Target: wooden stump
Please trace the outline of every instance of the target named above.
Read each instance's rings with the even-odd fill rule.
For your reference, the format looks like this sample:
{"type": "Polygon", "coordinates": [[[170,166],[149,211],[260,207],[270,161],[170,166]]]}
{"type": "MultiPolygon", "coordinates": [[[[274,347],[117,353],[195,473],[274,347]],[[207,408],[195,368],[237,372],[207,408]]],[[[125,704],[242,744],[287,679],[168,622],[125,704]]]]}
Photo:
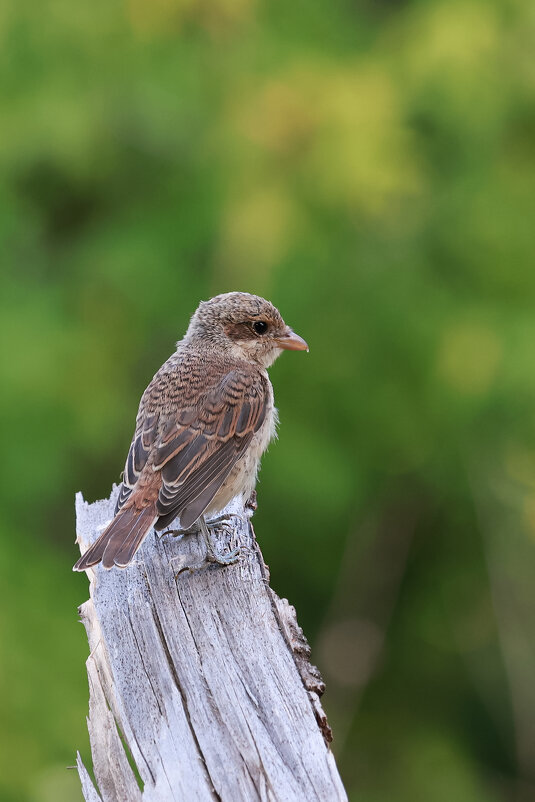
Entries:
{"type": "MultiPolygon", "coordinates": [[[[161,802],[201,800],[303,802],[347,800],[328,742],[331,734],[318,697],[325,689],[318,671],[309,662],[309,648],[296,620],[294,609],[269,588],[268,574],[250,522],[251,512],[233,502],[226,511],[231,514],[230,525],[214,533],[214,542],[221,552],[238,545],[242,548],[239,563],[226,567],[207,564],[190,572],[186,566],[202,563],[205,551],[201,538],[193,535],[177,538],[150,533],[137,555],[136,561],[125,570],[90,569],[90,599],[79,608],[91,648],[87,664],[90,693],[88,723],[96,790],[78,754],[78,768],[86,802],[161,802]]],[[[83,553],[113,514],[117,488],[109,499],[88,505],[79,493],[76,500],[78,542],[83,553]]]]}

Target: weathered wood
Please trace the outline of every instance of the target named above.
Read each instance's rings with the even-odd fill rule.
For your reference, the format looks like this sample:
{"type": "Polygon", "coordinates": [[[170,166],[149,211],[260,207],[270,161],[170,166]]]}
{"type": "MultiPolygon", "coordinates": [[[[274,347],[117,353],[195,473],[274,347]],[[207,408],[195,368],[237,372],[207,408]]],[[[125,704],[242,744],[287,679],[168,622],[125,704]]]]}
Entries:
{"type": "MultiPolygon", "coordinates": [[[[132,565],[124,570],[90,570],[90,599],[79,608],[91,647],[87,663],[90,691],[88,723],[97,793],[79,757],[78,768],[86,802],[222,800],[228,802],[263,800],[282,802],[334,802],[347,799],[326,739],[331,735],[319,699],[324,686],[317,670],[309,664],[309,649],[295,618],[295,610],[269,588],[267,571],[250,522],[251,511],[235,505],[228,508],[232,525],[213,534],[218,549],[241,546],[240,562],[227,568],[208,564],[189,572],[186,566],[201,563],[205,554],[201,538],[162,536],[150,533],[132,565]]],[[[78,493],[76,505],[78,541],[83,552],[111,517],[117,490],[108,500],[88,505],[78,493]]]]}

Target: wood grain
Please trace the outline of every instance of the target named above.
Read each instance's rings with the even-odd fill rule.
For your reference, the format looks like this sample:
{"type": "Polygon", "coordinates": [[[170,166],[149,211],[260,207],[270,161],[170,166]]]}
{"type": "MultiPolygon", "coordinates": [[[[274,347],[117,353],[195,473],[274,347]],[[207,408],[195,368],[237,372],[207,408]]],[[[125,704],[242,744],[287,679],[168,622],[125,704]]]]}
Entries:
{"type": "MultiPolygon", "coordinates": [[[[324,689],[319,672],[308,662],[309,648],[296,621],[294,609],[270,590],[267,571],[250,522],[251,511],[232,504],[226,510],[233,516],[229,525],[213,534],[218,550],[241,546],[240,562],[227,568],[203,563],[204,549],[201,538],[193,535],[176,538],[150,533],[132,564],[124,570],[89,569],[90,599],[79,608],[91,647],[87,664],[90,692],[88,724],[96,789],[79,757],[78,767],[85,800],[94,802],[221,800],[231,802],[259,800],[286,802],[347,800],[329,745],[330,731],[318,697],[324,689]],[[196,564],[202,566],[192,571],[186,568],[196,564]]],[[[118,491],[115,487],[110,499],[88,505],[79,493],[76,500],[78,542],[83,552],[96,538],[112,515],[118,491]]]]}

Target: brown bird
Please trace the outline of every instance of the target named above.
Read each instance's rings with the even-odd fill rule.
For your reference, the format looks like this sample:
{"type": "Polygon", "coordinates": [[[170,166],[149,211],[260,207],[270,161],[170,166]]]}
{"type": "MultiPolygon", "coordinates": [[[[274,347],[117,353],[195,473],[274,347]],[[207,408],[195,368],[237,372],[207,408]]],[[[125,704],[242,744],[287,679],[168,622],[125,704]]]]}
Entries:
{"type": "Polygon", "coordinates": [[[233,292],[220,295],[200,304],[175,352],[158,371],[143,394],[140,402],[135,431],[128,455],[113,520],[76,563],[73,570],[82,571],[100,562],[106,568],[128,566],[151,527],[163,531],[179,516],[181,529],[186,530],[197,522],[205,538],[210,559],[222,564],[233,562],[237,554],[218,555],[211,548],[205,518],[221,512],[230,500],[240,494],[246,501],[254,489],[260,458],[275,432],[277,416],[267,369],[284,350],[309,350],[306,342],[286,325],[277,309],[265,299],[247,293],[233,292]]]}

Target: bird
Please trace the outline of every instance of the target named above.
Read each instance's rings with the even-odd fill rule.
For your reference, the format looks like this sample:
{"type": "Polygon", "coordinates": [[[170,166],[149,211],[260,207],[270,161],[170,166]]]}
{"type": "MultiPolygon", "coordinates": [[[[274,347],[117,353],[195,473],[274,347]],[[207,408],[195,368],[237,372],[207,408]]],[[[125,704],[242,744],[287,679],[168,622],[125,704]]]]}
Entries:
{"type": "Polygon", "coordinates": [[[141,397],[134,433],[126,461],[113,518],[107,527],[74,565],[73,571],[84,571],[100,563],[106,569],[128,567],[150,530],[164,531],[178,516],[182,532],[196,529],[204,534],[208,559],[225,566],[235,561],[237,552],[226,555],[216,553],[210,545],[207,521],[222,511],[233,498],[240,496],[246,501],[254,490],[261,456],[276,433],[278,418],[272,387],[267,370],[284,350],[309,351],[307,343],[286,324],[277,308],[263,297],[243,292],[228,292],[201,302],[191,318],[185,336],[176,345],[176,350],[155,374],[141,397]]]}

